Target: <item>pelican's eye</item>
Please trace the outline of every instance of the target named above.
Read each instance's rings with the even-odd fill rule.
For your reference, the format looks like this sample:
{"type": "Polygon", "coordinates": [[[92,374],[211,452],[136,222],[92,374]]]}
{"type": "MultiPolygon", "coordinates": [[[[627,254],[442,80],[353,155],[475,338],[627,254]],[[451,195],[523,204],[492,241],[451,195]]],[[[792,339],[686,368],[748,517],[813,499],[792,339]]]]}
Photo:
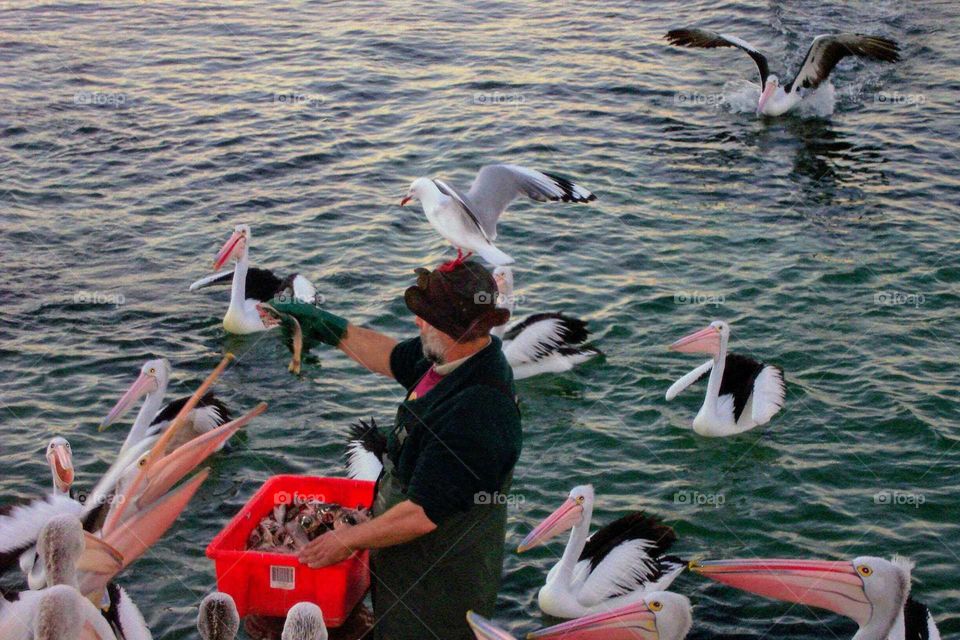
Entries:
{"type": "Polygon", "coordinates": [[[156,373],[156,369],[154,368],[150,368],[148,372],[149,374],[153,375],[156,373]]]}
{"type": "Polygon", "coordinates": [[[865,565],[859,565],[857,568],[857,572],[864,577],[868,577],[872,575],[873,571],[869,566],[865,565]]]}
{"type": "Polygon", "coordinates": [[[663,603],[657,600],[655,600],[650,602],[648,606],[651,611],[657,612],[663,609],[663,603]]]}
{"type": "Polygon", "coordinates": [[[140,467],[143,467],[145,464],[147,460],[146,458],[142,458],[138,463],[139,468],[140,467]]]}
{"type": "Polygon", "coordinates": [[[585,499],[583,496],[578,496],[576,499],[576,503],[579,505],[581,505],[584,503],[585,499]]]}

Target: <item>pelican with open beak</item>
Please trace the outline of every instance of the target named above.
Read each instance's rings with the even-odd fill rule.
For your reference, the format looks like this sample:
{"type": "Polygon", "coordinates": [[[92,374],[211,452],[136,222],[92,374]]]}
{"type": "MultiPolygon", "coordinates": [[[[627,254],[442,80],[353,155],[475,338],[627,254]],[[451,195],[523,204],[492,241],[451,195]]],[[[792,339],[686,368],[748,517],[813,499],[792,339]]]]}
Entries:
{"type": "Polygon", "coordinates": [[[939,640],[940,636],[933,619],[926,607],[910,598],[912,562],[897,555],[890,560],[877,557],[864,556],[845,561],[774,559],[742,559],[695,562],[690,563],[691,571],[736,588],[766,597],[828,610],[854,620],[860,627],[853,640],[903,640],[917,638],[939,640]]]}
{"type": "Polygon", "coordinates": [[[683,640],[692,626],[691,603],[685,596],[668,592],[650,592],[640,601],[608,611],[600,612],[527,634],[527,639],[546,639],[561,638],[567,640],[683,640]]]}
{"type": "Polygon", "coordinates": [[[71,446],[65,438],[57,436],[49,442],[46,452],[46,459],[50,466],[53,484],[53,491],[55,495],[68,496],[74,479],[74,471],[71,446]]]}

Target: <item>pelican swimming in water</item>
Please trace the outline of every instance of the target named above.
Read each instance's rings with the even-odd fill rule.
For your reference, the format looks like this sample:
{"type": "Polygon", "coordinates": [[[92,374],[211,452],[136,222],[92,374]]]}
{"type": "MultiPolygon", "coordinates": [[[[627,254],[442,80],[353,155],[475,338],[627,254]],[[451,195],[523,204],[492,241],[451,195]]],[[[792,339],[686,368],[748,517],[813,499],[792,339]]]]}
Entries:
{"type": "Polygon", "coordinates": [[[566,501],[531,532],[518,547],[519,553],[544,543],[558,534],[573,529],[561,559],[550,571],[538,595],[539,606],[545,614],[562,618],[575,618],[611,609],[641,600],[648,592],[665,590],[686,567],[682,560],[666,554],[676,539],[675,532],[654,518],[639,511],[621,518],[589,535],[595,492],[590,484],[572,488],[566,501]]]}
{"type": "Polygon", "coordinates": [[[655,591],[646,594],[636,602],[607,611],[603,611],[526,634],[527,639],[608,640],[684,640],[692,626],[692,609],[689,599],[679,594],[661,591],[655,591]]]}
{"type": "MultiPolygon", "coordinates": [[[[521,321],[513,323],[509,328],[505,325],[493,328],[490,333],[502,339],[502,349],[513,371],[515,381],[543,373],[562,373],[601,354],[597,348],[585,345],[589,335],[585,321],[557,312],[531,314],[521,321]]],[[[498,306],[509,310],[513,315],[515,304],[513,271],[510,267],[497,267],[493,273],[498,289],[498,306]]]]}
{"type": "MultiPolygon", "coordinates": [[[[119,457],[138,447],[137,454],[145,450],[169,427],[170,423],[187,401],[189,396],[181,397],[164,405],[163,401],[169,382],[171,371],[170,363],[164,358],[149,360],[143,364],[139,376],[110,411],[101,424],[100,432],[116,422],[143,396],[144,401],[120,450],[119,457]]],[[[210,391],[201,398],[194,409],[188,414],[186,423],[170,443],[168,450],[173,450],[187,441],[223,425],[231,420],[231,410],[210,391]]]]}
{"type": "Polygon", "coordinates": [[[228,594],[220,592],[215,592],[205,596],[200,605],[197,620],[197,628],[202,640],[234,640],[239,630],[240,619],[234,599],[228,594]]]}
{"type": "Polygon", "coordinates": [[[872,61],[893,63],[899,61],[899,45],[894,41],[883,37],[850,33],[817,36],[810,47],[798,73],[790,82],[781,86],[778,77],[769,73],[769,65],[765,56],[753,46],[740,38],[702,29],[688,28],[671,30],[665,37],[673,45],[686,47],[703,48],[734,47],[746,52],[755,62],[759,71],[761,91],[756,113],[771,116],[779,116],[793,109],[825,82],[838,62],[849,55],[872,61]]]}
{"type": "Polygon", "coordinates": [[[799,560],[785,559],[743,559],[691,562],[690,570],[735,588],[766,597],[828,610],[854,620],[860,627],[853,640],[940,640],[940,635],[933,618],[926,606],[911,598],[911,574],[913,563],[902,557],[894,556],[891,560],[863,555],[848,561],[799,560]]]}
{"type": "Polygon", "coordinates": [[[774,365],[768,365],[748,357],[726,352],[731,328],[724,321],[715,321],[708,326],[673,343],[669,350],[685,353],[706,353],[712,356],[710,360],[679,379],[666,391],[666,401],[670,400],[709,372],[709,378],[704,402],[693,422],[694,432],[704,436],[731,436],[767,423],[784,405],[785,387],[782,369],[774,365]]]}
{"type": "Polygon", "coordinates": [[[316,302],[317,294],[315,286],[303,276],[295,273],[281,279],[268,270],[249,267],[249,246],[252,240],[252,232],[248,225],[240,223],[215,257],[213,267],[216,272],[232,259],[236,259],[235,268],[231,271],[219,272],[195,282],[188,288],[192,291],[231,280],[231,296],[229,306],[223,320],[224,329],[231,334],[248,334],[264,331],[269,328],[263,321],[256,307],[260,303],[269,301],[281,294],[289,295],[295,300],[312,303],[316,302]]]}

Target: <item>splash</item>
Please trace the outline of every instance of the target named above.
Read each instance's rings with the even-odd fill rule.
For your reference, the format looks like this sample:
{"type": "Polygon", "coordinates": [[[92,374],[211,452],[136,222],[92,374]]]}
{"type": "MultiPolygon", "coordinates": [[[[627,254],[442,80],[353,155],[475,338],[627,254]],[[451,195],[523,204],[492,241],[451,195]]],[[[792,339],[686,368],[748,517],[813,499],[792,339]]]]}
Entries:
{"type": "MultiPolygon", "coordinates": [[[[760,89],[758,85],[745,80],[728,81],[724,86],[722,94],[723,98],[721,102],[733,113],[755,113],[760,95],[760,89]]],[[[804,99],[797,108],[790,113],[800,117],[826,117],[833,114],[836,103],[836,92],[834,87],[830,82],[826,82],[815,91],[807,93],[804,99]]]]}

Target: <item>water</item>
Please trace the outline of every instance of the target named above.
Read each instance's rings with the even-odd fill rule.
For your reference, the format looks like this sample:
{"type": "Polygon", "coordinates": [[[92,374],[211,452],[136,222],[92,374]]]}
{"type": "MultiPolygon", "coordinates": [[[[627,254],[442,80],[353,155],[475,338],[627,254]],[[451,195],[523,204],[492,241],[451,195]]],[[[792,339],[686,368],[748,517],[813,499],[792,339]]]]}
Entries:
{"type": "MultiPolygon", "coordinates": [[[[49,484],[41,452],[51,434],[64,433],[74,445],[78,485],[90,487],[120,448],[124,426],[99,434],[95,427],[149,356],[166,356],[175,366],[170,396],[188,394],[228,349],[241,356],[218,389],[234,409],[271,404],[231,453],[212,460],[213,473],[179,524],[120,580],[140,605],[157,639],[193,638],[194,607],[215,582],[204,546],[266,478],[277,473],[341,474],[345,426],[364,416],[390,420],[401,391],[326,349],[299,380],[286,372],[287,353],[276,337],[226,338],[220,326],[227,295],[188,295],[187,284],[208,271],[213,255],[238,221],[253,225],[253,263],[311,276],[334,311],[398,337],[415,328],[399,297],[417,266],[434,265],[450,255],[418,211],[396,206],[413,177],[437,174],[464,188],[485,162],[510,161],[574,176],[601,196],[592,206],[514,204],[502,222],[500,246],[515,257],[522,313],[559,309],[588,319],[606,359],[570,374],[521,382],[526,440],[514,487],[524,502],[511,511],[506,570],[497,618],[518,635],[542,623],[534,596],[564,542],[517,557],[513,547],[577,483],[593,482],[597,490],[596,524],[640,508],[661,514],[679,533],[678,553],[689,557],[910,555],[916,562],[913,594],[931,607],[947,637],[959,633],[957,574],[960,501],[957,497],[958,211],[957,13],[951,3],[861,2],[848,3],[629,3],[324,3],[8,4],[0,14],[0,131],[2,406],[4,500],[35,495],[49,484]],[[836,73],[832,115],[761,119],[721,98],[757,74],[744,54],[670,49],[661,37],[669,29],[693,23],[738,34],[764,49],[782,78],[797,68],[814,34],[848,29],[891,36],[902,42],[906,61],[896,66],[844,62],[836,73]],[[689,429],[703,389],[666,404],[662,393],[700,359],[666,352],[665,345],[717,317],[732,323],[732,348],[784,366],[789,381],[787,406],[768,427],[726,440],[703,439],[689,429]]],[[[763,600],[685,574],[674,585],[696,603],[693,638],[850,637],[855,625],[839,617],[763,600]]]]}

